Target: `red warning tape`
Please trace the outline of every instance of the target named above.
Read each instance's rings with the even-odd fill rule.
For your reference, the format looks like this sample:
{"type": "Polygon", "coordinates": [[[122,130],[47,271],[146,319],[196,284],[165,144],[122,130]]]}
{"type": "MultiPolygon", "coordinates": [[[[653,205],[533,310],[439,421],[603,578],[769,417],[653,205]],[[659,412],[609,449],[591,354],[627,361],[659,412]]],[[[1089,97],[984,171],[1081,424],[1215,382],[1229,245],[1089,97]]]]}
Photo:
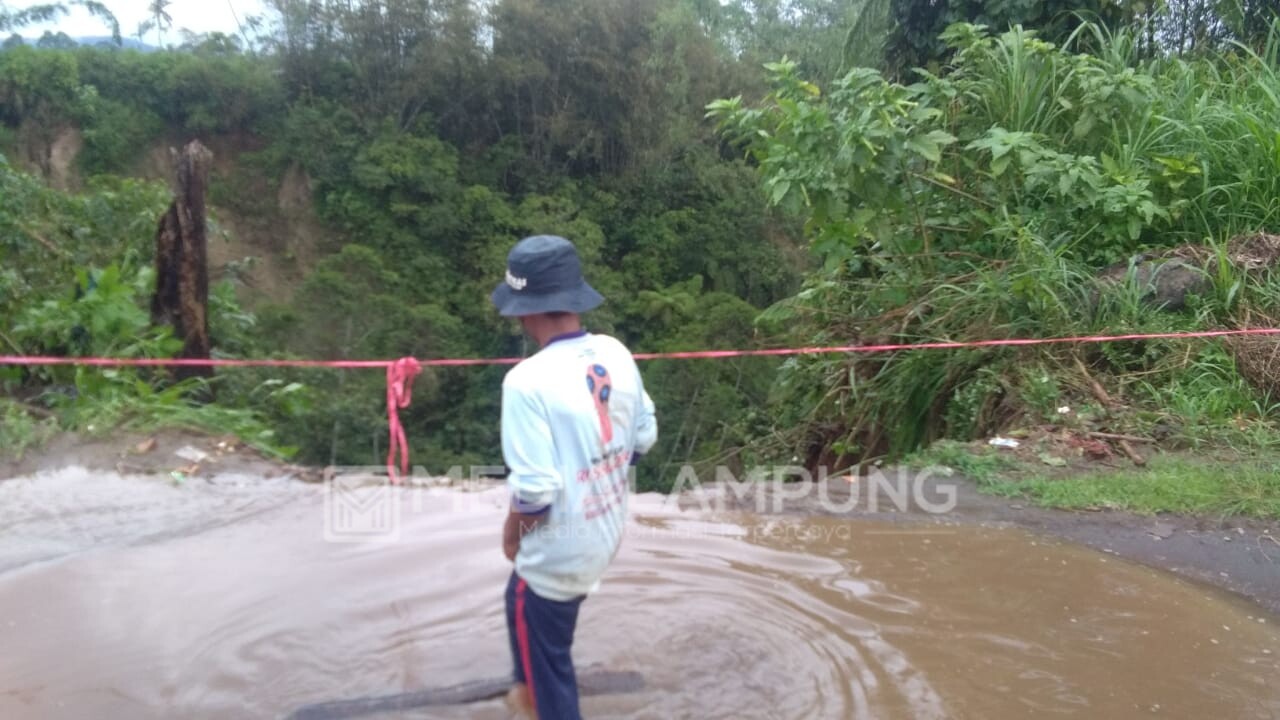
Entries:
{"type": "MultiPolygon", "coordinates": [[[[423,367],[449,367],[517,364],[524,358],[452,358],[419,360],[409,357],[392,360],[351,360],[329,361],[318,360],[118,358],[0,355],[0,365],[35,366],[71,365],[105,367],[164,367],[183,366],[214,367],[270,367],[356,369],[386,368],[387,377],[387,404],[390,438],[387,467],[392,482],[398,482],[395,460],[399,457],[400,473],[408,473],[408,443],[397,411],[410,405],[412,381],[423,367]]],[[[1024,338],[955,342],[941,342],[740,350],[714,350],[633,354],[636,360],[683,359],[711,359],[741,357],[787,356],[819,354],[871,353],[911,350],[936,350],[990,347],[1096,343],[1139,340],[1213,338],[1218,337],[1280,334],[1280,328],[1253,329],[1047,338],[1024,338]]]]}

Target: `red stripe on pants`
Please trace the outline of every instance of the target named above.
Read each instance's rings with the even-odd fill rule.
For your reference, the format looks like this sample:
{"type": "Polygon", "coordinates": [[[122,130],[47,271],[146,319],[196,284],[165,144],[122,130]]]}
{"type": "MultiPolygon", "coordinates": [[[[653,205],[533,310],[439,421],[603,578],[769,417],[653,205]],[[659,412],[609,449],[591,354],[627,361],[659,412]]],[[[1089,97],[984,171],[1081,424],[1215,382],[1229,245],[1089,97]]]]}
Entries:
{"type": "Polygon", "coordinates": [[[530,702],[536,707],[536,700],[531,659],[531,649],[528,633],[528,625],[526,619],[525,602],[527,583],[521,578],[516,585],[516,605],[515,609],[517,637],[524,674],[529,693],[530,702]]]}

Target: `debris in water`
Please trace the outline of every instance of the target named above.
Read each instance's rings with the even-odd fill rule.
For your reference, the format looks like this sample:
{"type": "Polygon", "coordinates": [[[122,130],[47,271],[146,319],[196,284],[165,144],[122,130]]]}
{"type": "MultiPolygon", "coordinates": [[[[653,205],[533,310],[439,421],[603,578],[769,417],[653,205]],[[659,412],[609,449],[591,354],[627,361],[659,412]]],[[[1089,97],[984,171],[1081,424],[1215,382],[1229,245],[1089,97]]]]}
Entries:
{"type": "Polygon", "coordinates": [[[145,454],[151,452],[156,446],[156,438],[151,437],[135,445],[133,449],[136,454],[145,454]]]}
{"type": "Polygon", "coordinates": [[[187,479],[185,474],[179,471],[170,471],[170,475],[173,480],[175,485],[179,485],[187,479]]]}
{"type": "MultiPolygon", "coordinates": [[[[375,696],[318,703],[299,708],[287,716],[287,720],[342,720],[390,711],[402,711],[414,708],[437,706],[460,705],[498,698],[505,695],[512,682],[507,676],[473,681],[446,687],[434,688],[383,696],[375,696]]],[[[580,695],[587,696],[641,692],[646,685],[640,673],[629,671],[613,671],[589,669],[581,674],[578,680],[580,695]]]]}
{"type": "Polygon", "coordinates": [[[995,447],[1014,448],[1018,448],[1020,444],[1018,441],[1010,438],[999,437],[995,437],[989,440],[988,444],[995,447]]]}
{"type": "Polygon", "coordinates": [[[1162,522],[1158,522],[1147,529],[1147,533],[1159,539],[1166,539],[1173,535],[1176,530],[1175,526],[1169,523],[1162,522]]]}

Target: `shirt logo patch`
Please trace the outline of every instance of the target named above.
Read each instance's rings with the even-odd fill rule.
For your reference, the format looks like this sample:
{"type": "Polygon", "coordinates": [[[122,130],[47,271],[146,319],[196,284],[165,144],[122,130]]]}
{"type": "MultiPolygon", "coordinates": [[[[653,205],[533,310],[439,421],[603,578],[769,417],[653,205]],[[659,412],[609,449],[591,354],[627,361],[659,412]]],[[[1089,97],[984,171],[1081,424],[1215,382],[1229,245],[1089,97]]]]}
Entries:
{"type": "Polygon", "coordinates": [[[597,412],[600,426],[602,443],[608,444],[612,439],[612,425],[608,405],[611,392],[611,381],[607,369],[599,364],[593,364],[588,369],[586,377],[588,388],[592,395],[597,412]]]}

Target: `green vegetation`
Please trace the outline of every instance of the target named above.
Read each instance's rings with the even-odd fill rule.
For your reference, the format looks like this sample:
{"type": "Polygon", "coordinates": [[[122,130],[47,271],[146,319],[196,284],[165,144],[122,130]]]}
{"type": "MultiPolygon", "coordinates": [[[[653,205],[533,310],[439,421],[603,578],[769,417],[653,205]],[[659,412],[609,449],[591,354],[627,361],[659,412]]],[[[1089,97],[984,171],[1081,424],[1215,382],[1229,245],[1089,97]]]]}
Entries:
{"type": "Polygon", "coordinates": [[[1280,520],[1280,462],[1233,459],[1226,465],[1198,459],[1164,457],[1154,459],[1149,468],[1098,472],[1068,479],[1033,478],[1017,482],[997,483],[992,490],[1005,494],[1030,497],[1043,506],[1071,509],[1116,509],[1145,514],[1168,512],[1225,516],[1234,515],[1280,520]]]}
{"type": "Polygon", "coordinates": [[[1053,471],[1037,454],[1049,458],[1053,452],[1019,453],[944,439],[903,458],[904,465],[913,469],[947,468],[972,481],[985,493],[1012,498],[1025,498],[1045,507],[1081,510],[1122,510],[1142,514],[1175,513],[1221,516],[1235,515],[1280,520],[1280,456],[1273,447],[1259,451],[1257,443],[1236,448],[1224,447],[1204,451],[1162,453],[1150,457],[1144,467],[1132,467],[1124,457],[1104,465],[1075,459],[1071,467],[1053,471]]]}
{"type": "Polygon", "coordinates": [[[977,483],[982,489],[989,489],[994,485],[1003,485],[1005,478],[1021,469],[1023,464],[1014,458],[997,452],[979,452],[968,444],[944,439],[932,444],[927,448],[909,454],[902,459],[905,466],[916,470],[931,467],[946,467],[977,483]]]}
{"type": "Polygon", "coordinates": [[[12,401],[0,397],[0,446],[17,459],[21,459],[26,451],[33,448],[38,448],[58,431],[58,424],[55,418],[38,418],[33,415],[31,409],[12,401]]]}
{"type": "MultiPolygon", "coordinates": [[[[0,53],[0,145],[14,163],[0,162],[0,326],[5,352],[166,356],[174,340],[148,322],[151,236],[168,199],[161,185],[136,180],[165,173],[156,151],[197,136],[216,151],[211,202],[258,255],[280,260],[291,276],[265,278],[271,293],[246,292],[246,263],[230,263],[213,298],[213,342],[221,357],[370,358],[521,355],[527,345],[485,302],[513,241],[532,232],[571,237],[608,302],[589,322],[641,351],[1163,332],[1263,324],[1280,315],[1280,284],[1242,241],[1280,225],[1280,40],[1262,3],[922,0],[656,0],[385,0],[375,3],[278,1],[239,38],[189,35],[161,52],[9,42],[0,53]],[[1204,281],[1172,308],[1156,308],[1140,258],[1174,251],[1185,266],[1207,268],[1204,281]],[[69,171],[60,153],[72,128],[81,144],[69,171]],[[313,221],[301,238],[287,214],[301,212],[313,221]]],[[[643,365],[664,429],[645,487],[669,486],[678,463],[746,465],[792,458],[833,468],[1061,420],[1056,409],[1068,404],[1086,429],[1150,435],[1173,447],[1271,445],[1280,383],[1263,346],[1232,342],[1153,342],[643,365]]],[[[2,372],[11,412],[52,412],[64,426],[173,423],[231,429],[308,463],[379,463],[386,433],[380,373],[225,370],[208,387],[173,383],[165,373],[56,369],[2,372]]],[[[497,460],[497,401],[502,368],[432,369],[419,378],[405,419],[414,458],[435,469],[497,460]]],[[[38,16],[0,8],[0,32],[20,28],[38,16]]],[[[966,474],[997,473],[991,466],[957,459],[966,474]]],[[[159,3],[153,37],[167,39],[159,3]]]]}
{"type": "MultiPolygon", "coordinates": [[[[1267,268],[1248,271],[1233,256],[1242,245],[1227,240],[1274,225],[1278,208],[1275,125],[1280,122],[1274,42],[1264,56],[1240,47],[1206,59],[1142,58],[1130,33],[1082,26],[1070,41],[1087,52],[1055,46],[1018,27],[999,34],[961,23],[942,36],[954,53],[941,74],[924,72],[912,86],[889,82],[872,69],[855,70],[824,90],[800,77],[793,62],[771,64],[773,91],[755,106],[737,98],[710,106],[726,136],[744,145],[761,169],[770,202],[803,215],[812,249],[825,261],[799,294],[764,314],[793,343],[908,342],[1179,331],[1237,326],[1275,313],[1278,286],[1267,268]],[[1125,282],[1124,262],[1134,254],[1176,248],[1201,259],[1211,272],[1181,312],[1157,312],[1132,268],[1125,282]],[[1120,262],[1117,281],[1100,282],[1101,270],[1120,262]]],[[[1091,403],[1095,379],[1121,404],[1106,420],[1112,432],[1150,433],[1165,425],[1171,443],[1193,444],[1254,423],[1263,439],[1274,426],[1271,378],[1256,376],[1251,386],[1235,368],[1239,348],[1211,342],[1151,342],[796,359],[783,365],[772,401],[780,428],[762,452],[842,465],[864,456],[899,456],[935,439],[985,437],[1003,428],[1056,421],[1053,408],[1091,403]]]]}

